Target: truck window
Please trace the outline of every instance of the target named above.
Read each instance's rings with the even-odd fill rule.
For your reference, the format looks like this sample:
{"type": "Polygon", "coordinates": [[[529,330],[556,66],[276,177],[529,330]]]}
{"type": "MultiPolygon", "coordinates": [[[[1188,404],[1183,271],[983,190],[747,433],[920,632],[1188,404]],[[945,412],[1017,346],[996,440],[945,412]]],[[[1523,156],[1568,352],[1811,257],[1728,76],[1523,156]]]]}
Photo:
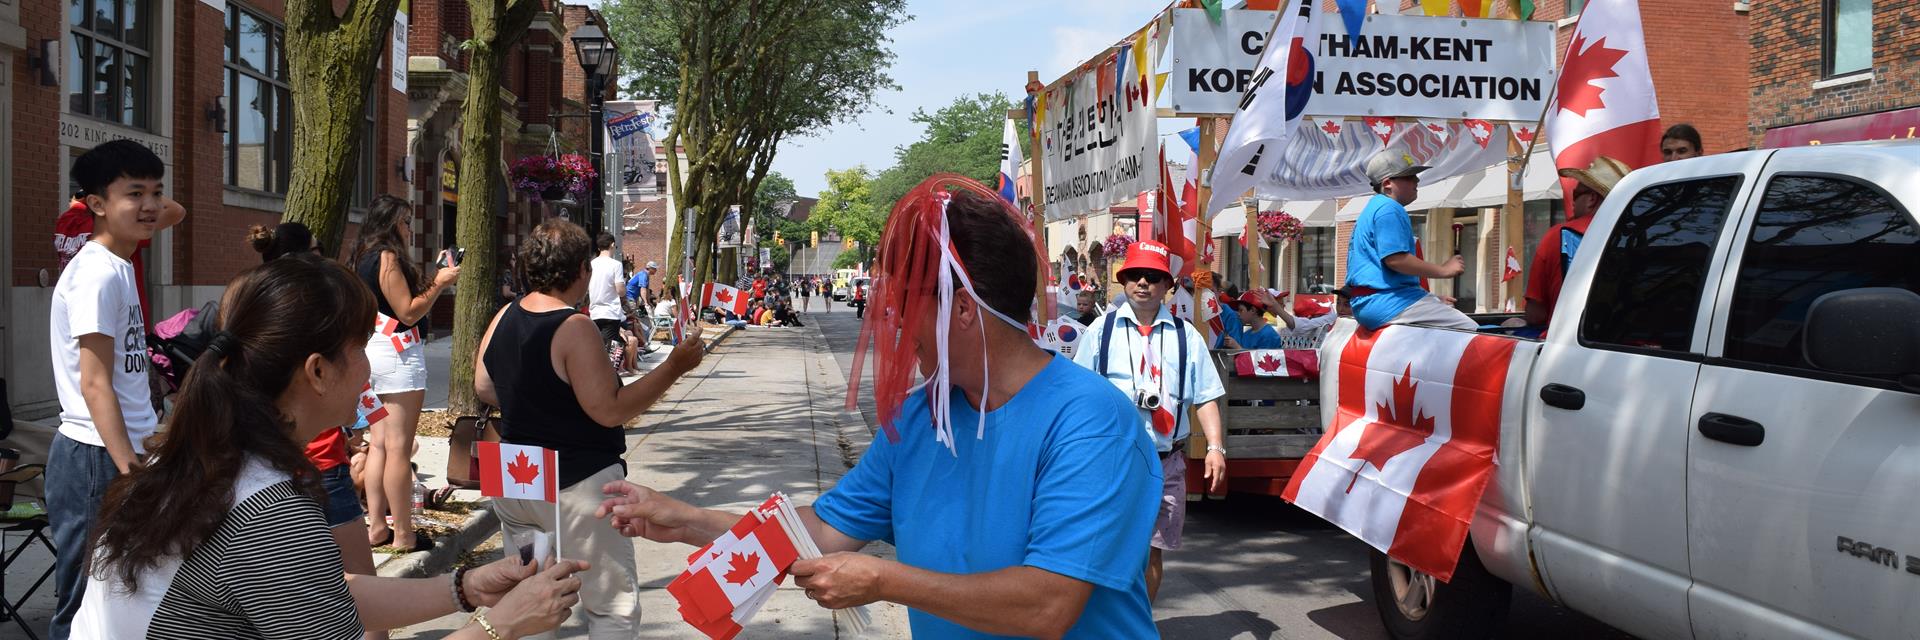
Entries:
{"type": "Polygon", "coordinates": [[[1626,208],[1605,247],[1591,287],[1581,324],[1581,341],[1588,343],[1682,352],[1691,349],[1693,330],[1715,247],[1735,195],[1743,179],[1739,175],[1658,185],[1637,193],[1626,208]]]}
{"type": "Polygon", "coordinates": [[[1920,234],[1908,213],[1877,189],[1849,179],[1824,176],[1778,176],[1769,183],[1755,219],[1736,278],[1725,347],[1725,358],[1753,363],[1812,370],[1802,350],[1803,329],[1806,313],[1814,300],[1829,292],[1868,287],[1895,287],[1920,292],[1920,234]]]}

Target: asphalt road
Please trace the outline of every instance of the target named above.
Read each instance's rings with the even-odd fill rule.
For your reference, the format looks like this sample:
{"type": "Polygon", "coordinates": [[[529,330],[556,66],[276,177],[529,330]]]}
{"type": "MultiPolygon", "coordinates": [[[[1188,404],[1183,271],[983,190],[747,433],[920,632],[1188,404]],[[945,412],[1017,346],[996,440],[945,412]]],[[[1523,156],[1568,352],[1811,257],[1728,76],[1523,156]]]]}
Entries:
{"type": "MultiPolygon", "coordinates": [[[[1156,618],[1164,638],[1186,640],[1333,638],[1370,640],[1388,638],[1376,612],[1370,587],[1367,546],[1322,520],[1273,497],[1237,494],[1224,501],[1190,503],[1183,549],[1166,555],[1166,575],[1156,607],[1156,618]]],[[[1629,638],[1633,637],[1525,591],[1516,591],[1504,636],[1514,638],[1629,638]]],[[[849,369],[859,322],[843,303],[824,313],[817,297],[805,319],[820,326],[844,373],[849,369]]],[[[871,404],[862,400],[871,422],[871,404]]]]}

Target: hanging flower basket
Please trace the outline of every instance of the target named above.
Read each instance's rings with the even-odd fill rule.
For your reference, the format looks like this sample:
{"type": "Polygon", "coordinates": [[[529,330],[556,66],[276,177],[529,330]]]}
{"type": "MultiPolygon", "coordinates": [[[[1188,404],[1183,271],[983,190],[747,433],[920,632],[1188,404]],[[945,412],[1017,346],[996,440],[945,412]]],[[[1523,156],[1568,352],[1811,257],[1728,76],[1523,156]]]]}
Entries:
{"type": "Polygon", "coordinates": [[[1304,236],[1304,225],[1299,219],[1287,213],[1278,211],[1264,211],[1258,213],[1256,219],[1259,233],[1264,237],[1274,240],[1298,241],[1304,236]]]}
{"type": "Polygon", "coordinates": [[[547,155],[526,156],[515,161],[509,168],[509,180],[516,190],[533,195],[541,200],[552,201],[563,199],[568,194],[584,194],[591,190],[597,172],[587,158],[576,153],[555,156],[547,155]]]}
{"type": "Polygon", "coordinates": [[[1129,246],[1135,242],[1134,238],[1127,235],[1115,234],[1110,236],[1102,243],[1102,251],[1105,256],[1123,256],[1129,246]]]}

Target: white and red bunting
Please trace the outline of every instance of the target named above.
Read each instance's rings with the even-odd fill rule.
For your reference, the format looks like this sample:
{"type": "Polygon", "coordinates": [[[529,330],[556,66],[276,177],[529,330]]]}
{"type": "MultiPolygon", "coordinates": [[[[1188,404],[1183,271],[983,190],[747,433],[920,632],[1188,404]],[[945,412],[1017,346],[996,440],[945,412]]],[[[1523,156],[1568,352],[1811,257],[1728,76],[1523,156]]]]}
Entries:
{"type": "Polygon", "coordinates": [[[1493,136],[1495,125],[1485,120],[1473,119],[1462,120],[1462,125],[1478,146],[1483,149],[1487,147],[1493,136]]]}
{"type": "Polygon", "coordinates": [[[1370,117],[1363,117],[1363,123],[1366,128],[1380,138],[1383,145],[1389,145],[1396,126],[1396,119],[1391,117],[1370,117]]]}
{"type": "Polygon", "coordinates": [[[1447,143],[1452,137],[1452,125],[1445,119],[1417,119],[1417,125],[1443,145],[1447,143]]]}
{"type": "Polygon", "coordinates": [[[1532,144],[1539,132],[1532,124],[1512,123],[1509,126],[1514,139],[1523,147],[1532,144]]]}
{"type": "Polygon", "coordinates": [[[1349,124],[1344,119],[1336,117],[1310,117],[1307,124],[1328,138],[1338,138],[1349,124]]]}
{"type": "Polygon", "coordinates": [[[1330,521],[1392,557],[1446,582],[1452,577],[1476,508],[1495,468],[1500,429],[1502,400],[1516,342],[1508,338],[1410,326],[1391,326],[1378,331],[1359,331],[1343,346],[1338,366],[1338,405],[1331,425],[1306,457],[1282,497],[1330,521]]]}

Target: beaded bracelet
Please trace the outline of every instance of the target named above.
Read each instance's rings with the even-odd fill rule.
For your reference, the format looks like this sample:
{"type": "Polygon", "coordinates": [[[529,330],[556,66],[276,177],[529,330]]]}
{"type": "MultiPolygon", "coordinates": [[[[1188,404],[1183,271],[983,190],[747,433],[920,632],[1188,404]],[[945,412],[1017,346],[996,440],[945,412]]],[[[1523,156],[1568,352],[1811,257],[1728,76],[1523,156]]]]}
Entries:
{"type": "Polygon", "coordinates": [[[465,565],[460,565],[453,571],[452,590],[453,599],[458,611],[465,613],[472,613],[477,610],[467,599],[462,588],[465,574],[469,567],[465,565]]]}

